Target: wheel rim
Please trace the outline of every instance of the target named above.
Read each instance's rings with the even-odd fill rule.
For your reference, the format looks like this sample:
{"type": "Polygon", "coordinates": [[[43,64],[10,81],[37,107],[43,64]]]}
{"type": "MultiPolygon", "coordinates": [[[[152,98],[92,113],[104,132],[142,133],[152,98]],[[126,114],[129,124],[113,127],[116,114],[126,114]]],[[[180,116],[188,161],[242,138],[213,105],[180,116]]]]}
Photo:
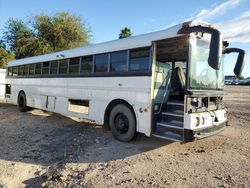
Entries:
{"type": "Polygon", "coordinates": [[[129,121],[127,117],[128,116],[123,115],[125,114],[120,113],[116,115],[114,123],[115,127],[116,130],[121,134],[126,134],[128,132],[129,128],[129,121]]]}

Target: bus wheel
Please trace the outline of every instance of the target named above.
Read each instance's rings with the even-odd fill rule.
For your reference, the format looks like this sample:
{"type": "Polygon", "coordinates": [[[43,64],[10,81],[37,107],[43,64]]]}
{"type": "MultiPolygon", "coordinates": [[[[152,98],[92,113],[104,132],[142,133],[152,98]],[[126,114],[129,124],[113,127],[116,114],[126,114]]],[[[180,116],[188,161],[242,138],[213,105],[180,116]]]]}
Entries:
{"type": "Polygon", "coordinates": [[[135,117],[131,109],[130,108],[123,104],[118,104],[111,110],[109,118],[109,123],[111,131],[113,135],[117,140],[121,141],[126,142],[130,141],[135,138],[136,134],[136,122],[135,117]]]}
{"type": "Polygon", "coordinates": [[[24,92],[21,92],[18,97],[18,105],[19,109],[21,112],[25,112],[29,110],[28,109],[26,101],[26,96],[24,92]]]}

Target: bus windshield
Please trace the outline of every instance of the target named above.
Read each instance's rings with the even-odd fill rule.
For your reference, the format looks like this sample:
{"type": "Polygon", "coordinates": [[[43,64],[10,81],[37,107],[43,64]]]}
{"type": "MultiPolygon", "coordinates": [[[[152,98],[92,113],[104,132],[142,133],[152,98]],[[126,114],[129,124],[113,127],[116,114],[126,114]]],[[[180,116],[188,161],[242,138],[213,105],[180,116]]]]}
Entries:
{"type": "Polygon", "coordinates": [[[201,37],[191,36],[190,41],[190,49],[191,51],[189,67],[189,89],[200,90],[223,90],[224,86],[224,73],[223,60],[223,56],[221,59],[221,67],[218,71],[210,67],[208,63],[209,51],[210,38],[212,38],[207,34],[203,34],[206,36],[201,37]]]}

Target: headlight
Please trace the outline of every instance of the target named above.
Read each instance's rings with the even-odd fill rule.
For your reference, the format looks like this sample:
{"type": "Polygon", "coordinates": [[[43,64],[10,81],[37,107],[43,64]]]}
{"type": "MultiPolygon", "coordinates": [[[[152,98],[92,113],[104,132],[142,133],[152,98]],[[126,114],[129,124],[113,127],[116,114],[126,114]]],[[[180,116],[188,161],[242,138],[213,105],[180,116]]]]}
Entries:
{"type": "Polygon", "coordinates": [[[195,127],[199,126],[200,122],[200,118],[198,117],[196,117],[194,121],[194,123],[195,127]]]}
{"type": "Polygon", "coordinates": [[[201,125],[204,125],[205,123],[205,117],[202,117],[201,120],[201,125]]]}

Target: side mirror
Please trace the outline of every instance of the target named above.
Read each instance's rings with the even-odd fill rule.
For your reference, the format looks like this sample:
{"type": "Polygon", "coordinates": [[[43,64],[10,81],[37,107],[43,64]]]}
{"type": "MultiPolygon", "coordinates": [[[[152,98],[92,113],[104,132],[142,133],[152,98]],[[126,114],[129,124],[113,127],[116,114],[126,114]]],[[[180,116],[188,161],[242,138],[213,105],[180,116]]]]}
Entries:
{"type": "Polygon", "coordinates": [[[178,34],[186,34],[198,32],[211,34],[211,39],[209,49],[209,55],[208,62],[209,66],[216,70],[219,70],[220,68],[220,59],[222,51],[222,44],[221,35],[220,31],[217,30],[212,28],[200,26],[195,26],[191,27],[185,27],[181,28],[178,32],[178,34]]]}
{"type": "Polygon", "coordinates": [[[235,77],[240,77],[242,73],[245,63],[245,51],[241,49],[237,48],[226,48],[224,52],[225,54],[234,53],[238,53],[238,55],[234,69],[234,74],[237,76],[235,77]]]}
{"type": "Polygon", "coordinates": [[[211,37],[210,46],[208,62],[209,66],[216,70],[219,70],[220,68],[220,60],[222,52],[222,44],[221,35],[219,31],[217,30],[212,30],[211,33],[211,37]]]}

